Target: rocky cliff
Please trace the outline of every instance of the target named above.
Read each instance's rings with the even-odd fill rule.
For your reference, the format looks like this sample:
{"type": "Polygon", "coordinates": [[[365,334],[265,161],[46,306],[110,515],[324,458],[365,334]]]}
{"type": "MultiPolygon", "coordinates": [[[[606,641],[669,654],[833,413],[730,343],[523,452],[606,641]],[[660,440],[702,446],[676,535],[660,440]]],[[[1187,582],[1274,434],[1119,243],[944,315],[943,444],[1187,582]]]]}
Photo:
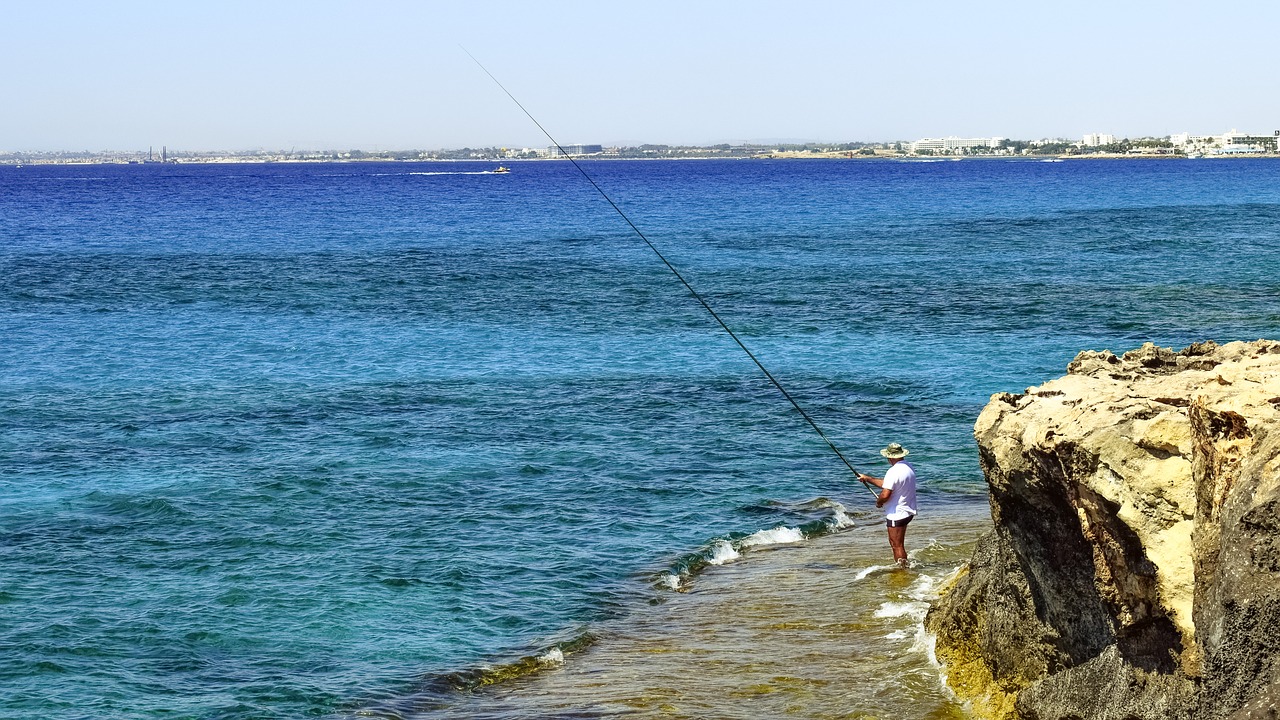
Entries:
{"type": "Polygon", "coordinates": [[[974,425],[981,463],[988,483],[994,530],[980,542],[971,561],[926,618],[951,687],[983,718],[1274,718],[1280,697],[1280,341],[1196,345],[1177,351],[1148,345],[1118,357],[1108,352],[1083,352],[1069,365],[1065,376],[1018,394],[995,394],[974,425]]]}

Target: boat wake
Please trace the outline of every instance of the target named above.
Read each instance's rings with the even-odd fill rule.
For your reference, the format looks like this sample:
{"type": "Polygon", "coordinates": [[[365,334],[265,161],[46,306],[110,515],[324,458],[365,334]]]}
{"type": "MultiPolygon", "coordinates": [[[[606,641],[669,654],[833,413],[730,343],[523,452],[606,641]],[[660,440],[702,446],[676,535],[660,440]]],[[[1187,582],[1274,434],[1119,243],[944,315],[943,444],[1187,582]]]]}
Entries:
{"type": "Polygon", "coordinates": [[[455,175],[496,175],[509,174],[509,172],[504,170],[488,170],[484,171],[418,171],[403,173],[412,176],[432,176],[455,175]]]}

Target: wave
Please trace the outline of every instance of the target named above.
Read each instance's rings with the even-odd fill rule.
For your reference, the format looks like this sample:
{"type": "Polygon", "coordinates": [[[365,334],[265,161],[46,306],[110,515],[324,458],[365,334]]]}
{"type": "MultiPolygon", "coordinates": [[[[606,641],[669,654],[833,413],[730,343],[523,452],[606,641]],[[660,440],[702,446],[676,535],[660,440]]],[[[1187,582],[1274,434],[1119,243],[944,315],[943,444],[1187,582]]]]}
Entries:
{"type": "Polygon", "coordinates": [[[85,496],[85,500],[106,515],[131,518],[135,520],[168,519],[180,519],[191,515],[188,511],[179,506],[178,502],[164,497],[139,495],[93,490],[85,496]]]}
{"type": "Polygon", "coordinates": [[[707,567],[719,566],[739,560],[746,552],[780,545],[793,544],[852,528],[856,523],[843,504],[827,498],[819,498],[802,503],[792,504],[774,502],[761,506],[752,506],[743,510],[757,512],[764,508],[787,511],[802,515],[822,515],[812,520],[793,526],[784,524],[750,533],[732,533],[725,537],[714,538],[702,547],[679,558],[656,577],[654,583],[655,587],[682,592],[687,591],[692,580],[707,567]]]}
{"type": "Polygon", "coordinates": [[[861,581],[876,573],[897,570],[898,566],[895,564],[888,564],[884,565],[874,565],[864,568],[855,575],[854,581],[861,581]]]}
{"type": "Polygon", "coordinates": [[[741,553],[727,540],[719,539],[711,543],[709,554],[707,561],[707,565],[721,565],[741,558],[741,553]]]}
{"type": "Polygon", "coordinates": [[[923,601],[903,602],[885,601],[872,615],[877,618],[890,618],[914,616],[919,615],[922,620],[925,613],[929,605],[923,601]]]}
{"type": "MultiPolygon", "coordinates": [[[[936,647],[937,636],[926,629],[923,616],[916,625],[916,634],[912,650],[923,653],[931,667],[936,671],[940,685],[946,692],[951,693],[946,674],[946,670],[937,658],[936,647]]],[[[937,598],[940,589],[948,587],[964,570],[964,564],[954,568],[946,575],[939,579],[933,579],[934,583],[930,590],[933,594],[927,599],[931,601],[937,598]]]]}
{"type": "Polygon", "coordinates": [[[773,545],[798,543],[807,538],[800,528],[782,526],[767,530],[759,531],[741,540],[739,544],[743,548],[759,547],[773,545]]]}
{"type": "Polygon", "coordinates": [[[566,661],[566,656],[584,650],[597,642],[599,637],[589,632],[583,632],[575,637],[555,643],[513,660],[494,664],[483,664],[473,668],[424,677],[412,693],[390,700],[365,706],[350,714],[354,718],[407,718],[432,709],[459,693],[472,692],[488,686],[514,681],[563,665],[566,661]]]}
{"type": "MultiPolygon", "coordinates": [[[[946,588],[963,569],[963,565],[955,565],[940,576],[921,572],[904,593],[905,598],[883,602],[873,613],[873,617],[886,620],[905,619],[912,621],[910,627],[901,627],[885,635],[884,639],[894,641],[911,640],[906,652],[923,655],[929,665],[937,675],[939,686],[950,695],[945,670],[936,656],[936,636],[926,629],[925,619],[931,605],[937,598],[942,588],[946,588]]],[[[896,566],[872,566],[859,573],[856,579],[860,580],[878,570],[897,570],[896,566]]],[[[928,546],[908,555],[913,568],[921,565],[915,556],[917,552],[926,552],[938,545],[935,539],[928,546]]]]}
{"type": "Polygon", "coordinates": [[[491,666],[484,666],[446,674],[432,680],[437,684],[441,683],[451,691],[472,691],[479,688],[523,677],[563,664],[566,655],[578,652],[596,643],[599,637],[591,633],[585,632],[574,638],[554,644],[529,655],[523,656],[515,660],[491,666]]]}

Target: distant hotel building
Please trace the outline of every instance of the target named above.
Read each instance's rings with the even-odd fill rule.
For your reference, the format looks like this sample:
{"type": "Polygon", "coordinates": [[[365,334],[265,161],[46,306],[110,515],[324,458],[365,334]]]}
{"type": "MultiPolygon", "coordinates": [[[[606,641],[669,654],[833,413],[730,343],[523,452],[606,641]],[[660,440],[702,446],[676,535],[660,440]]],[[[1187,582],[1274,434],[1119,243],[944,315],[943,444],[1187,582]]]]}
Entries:
{"type": "Polygon", "coordinates": [[[916,153],[926,152],[938,154],[954,154],[979,148],[986,149],[1000,148],[1006,138],[1001,137],[983,138],[968,138],[948,137],[946,138],[923,138],[911,144],[911,152],[916,153]]]}
{"type": "Polygon", "coordinates": [[[563,145],[559,148],[552,146],[547,148],[547,155],[551,157],[562,157],[560,149],[563,148],[563,154],[567,156],[578,156],[602,154],[604,150],[602,145],[596,144],[563,145]]]}
{"type": "Polygon", "coordinates": [[[1087,134],[1083,136],[1082,146],[1087,147],[1095,147],[1113,145],[1117,143],[1116,136],[1109,134],[1087,134]]]}
{"type": "Polygon", "coordinates": [[[1225,154],[1240,154],[1277,151],[1277,142],[1280,138],[1280,134],[1269,135],[1242,133],[1234,129],[1220,136],[1221,152],[1225,154]]]}
{"type": "Polygon", "coordinates": [[[1272,152],[1278,152],[1280,141],[1280,129],[1271,134],[1259,134],[1243,133],[1233,129],[1231,131],[1218,135],[1199,136],[1186,133],[1174,134],[1170,136],[1170,143],[1186,152],[1202,152],[1210,154],[1250,154],[1272,152]]]}

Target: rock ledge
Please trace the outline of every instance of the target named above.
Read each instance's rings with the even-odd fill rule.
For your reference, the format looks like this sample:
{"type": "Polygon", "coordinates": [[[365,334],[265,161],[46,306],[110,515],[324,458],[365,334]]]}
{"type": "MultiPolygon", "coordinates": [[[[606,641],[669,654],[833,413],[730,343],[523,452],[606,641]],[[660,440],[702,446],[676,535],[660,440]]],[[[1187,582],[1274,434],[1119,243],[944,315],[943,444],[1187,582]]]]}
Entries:
{"type": "Polygon", "coordinates": [[[1018,394],[995,394],[974,425],[982,465],[989,487],[994,530],[981,540],[973,558],[926,618],[951,686],[980,716],[995,718],[1274,718],[1280,694],[1280,342],[1260,340],[1252,343],[1198,343],[1177,352],[1149,344],[1118,357],[1109,352],[1081,352],[1069,365],[1067,375],[1018,394]]]}

